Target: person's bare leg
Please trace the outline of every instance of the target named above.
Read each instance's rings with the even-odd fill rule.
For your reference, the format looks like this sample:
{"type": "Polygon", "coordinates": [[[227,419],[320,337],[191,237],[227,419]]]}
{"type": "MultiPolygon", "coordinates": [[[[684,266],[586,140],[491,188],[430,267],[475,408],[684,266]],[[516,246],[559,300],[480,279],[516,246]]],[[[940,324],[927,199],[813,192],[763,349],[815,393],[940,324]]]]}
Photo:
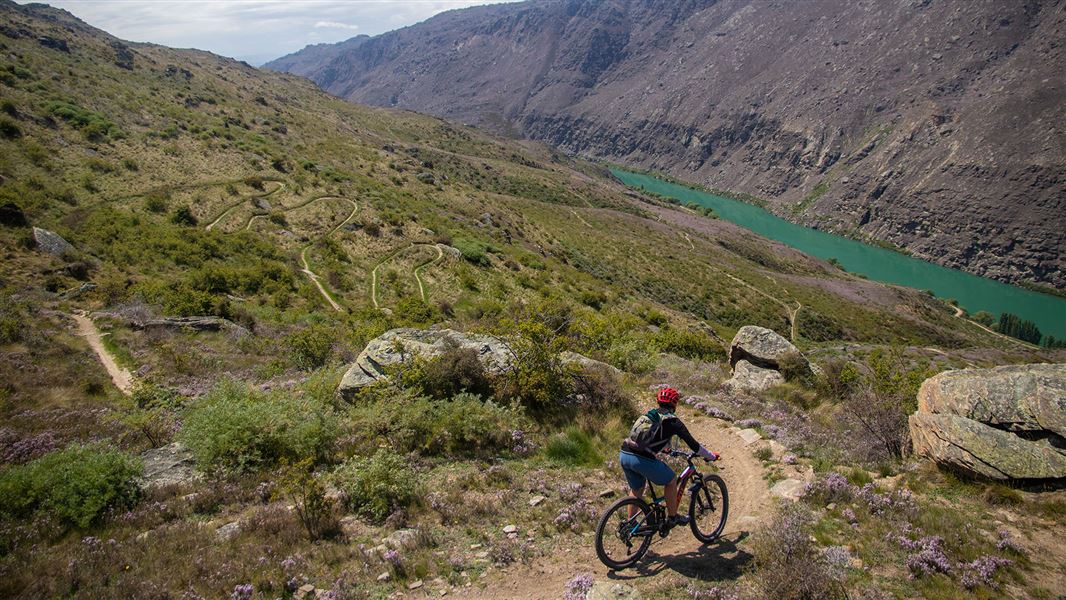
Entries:
{"type": "Polygon", "coordinates": [[[666,484],[664,493],[668,516],[672,517],[677,515],[679,502],[677,493],[678,487],[677,477],[676,476],[667,484],[666,484]]]}
{"type": "MultiPolygon", "coordinates": [[[[630,496],[639,499],[642,497],[644,490],[644,485],[642,487],[636,490],[630,489],[630,496]]],[[[637,505],[630,505],[628,508],[628,514],[629,518],[633,518],[637,511],[637,505]]]]}

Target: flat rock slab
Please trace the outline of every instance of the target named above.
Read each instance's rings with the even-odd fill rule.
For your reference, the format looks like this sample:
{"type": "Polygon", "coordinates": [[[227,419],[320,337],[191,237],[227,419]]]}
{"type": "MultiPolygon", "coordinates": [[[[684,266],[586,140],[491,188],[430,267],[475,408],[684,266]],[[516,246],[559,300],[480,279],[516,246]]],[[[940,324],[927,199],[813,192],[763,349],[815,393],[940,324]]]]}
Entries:
{"type": "Polygon", "coordinates": [[[69,251],[73,251],[74,247],[61,236],[51,231],[36,227],[34,227],[33,232],[34,238],[38,249],[44,252],[55,255],[61,255],[69,251]]]}
{"type": "Polygon", "coordinates": [[[744,429],[736,432],[736,435],[742,439],[745,443],[745,445],[750,445],[761,440],[762,436],[754,429],[748,428],[750,429],[744,429]]]}
{"type": "Polygon", "coordinates": [[[772,487],[770,491],[773,496],[792,501],[797,501],[804,493],[807,484],[803,481],[795,479],[786,479],[778,482],[772,487]]]}
{"type": "Polygon", "coordinates": [[[142,488],[149,489],[174,485],[191,483],[202,479],[202,474],[195,470],[192,453],[178,441],[168,445],[146,451],[141,455],[144,471],[140,483],[142,488]]]}

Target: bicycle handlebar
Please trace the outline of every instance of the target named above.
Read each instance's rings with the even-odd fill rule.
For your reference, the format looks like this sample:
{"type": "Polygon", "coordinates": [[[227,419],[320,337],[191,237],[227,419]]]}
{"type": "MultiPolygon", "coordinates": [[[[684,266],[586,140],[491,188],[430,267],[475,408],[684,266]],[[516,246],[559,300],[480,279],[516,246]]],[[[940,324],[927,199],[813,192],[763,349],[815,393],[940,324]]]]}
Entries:
{"type": "MultiPolygon", "coordinates": [[[[684,458],[691,463],[692,459],[698,456],[698,452],[687,452],[676,450],[671,450],[667,455],[674,457],[680,457],[684,458]]],[[[712,462],[711,460],[704,458],[705,462],[712,462]]]]}

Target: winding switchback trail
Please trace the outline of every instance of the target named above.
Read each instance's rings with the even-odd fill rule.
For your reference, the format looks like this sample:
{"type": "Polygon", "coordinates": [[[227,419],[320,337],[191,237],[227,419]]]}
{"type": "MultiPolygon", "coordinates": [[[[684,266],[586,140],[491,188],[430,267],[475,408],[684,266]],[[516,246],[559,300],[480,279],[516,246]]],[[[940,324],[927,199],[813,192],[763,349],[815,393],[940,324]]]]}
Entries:
{"type": "Polygon", "coordinates": [[[413,269],[413,274],[419,289],[420,295],[423,301],[426,301],[426,297],[423,284],[420,277],[420,272],[425,268],[440,261],[443,257],[443,250],[439,244],[412,243],[394,251],[377,263],[371,272],[371,286],[370,293],[372,303],[375,309],[381,309],[377,297],[377,274],[379,269],[389,261],[404,252],[412,248],[427,247],[433,248],[437,250],[438,256],[430,260],[420,264],[413,269]]]}
{"type": "Polygon", "coordinates": [[[275,181],[278,185],[271,191],[260,194],[242,198],[233,204],[227,207],[209,224],[205,228],[205,230],[211,230],[224,218],[233,210],[249,200],[256,198],[266,198],[276,193],[285,187],[284,181],[275,181]]]}
{"type": "Polygon", "coordinates": [[[90,317],[83,312],[70,314],[76,323],[79,335],[85,338],[100,362],[108,373],[115,386],[125,395],[131,395],[133,390],[133,375],[126,369],[120,366],[112,355],[103,344],[102,335],[90,317]]]}
{"type": "MultiPolygon", "coordinates": [[[[300,252],[301,270],[312,282],[322,296],[335,311],[341,312],[343,308],[333,297],[321,282],[321,277],[315,273],[311,269],[307,256],[307,251],[313,246],[314,241],[304,246],[300,252]]],[[[342,196],[327,195],[314,197],[292,206],[283,208],[280,212],[283,214],[303,208],[313,203],[324,200],[337,199],[351,203],[352,210],[345,219],[325,234],[323,238],[334,234],[353,219],[358,211],[358,204],[355,200],[342,196]]],[[[244,227],[244,231],[250,231],[255,220],[263,217],[263,215],[254,215],[249,218],[244,227]]]]}
{"type": "Polygon", "coordinates": [[[749,283],[721,269],[716,269],[727,277],[759,294],[773,302],[779,305],[785,310],[790,322],[791,331],[790,332],[791,341],[794,343],[798,340],[799,333],[798,328],[798,317],[799,311],[803,308],[802,304],[796,301],[796,307],[790,307],[788,304],[776,297],[763,291],[749,283]]]}

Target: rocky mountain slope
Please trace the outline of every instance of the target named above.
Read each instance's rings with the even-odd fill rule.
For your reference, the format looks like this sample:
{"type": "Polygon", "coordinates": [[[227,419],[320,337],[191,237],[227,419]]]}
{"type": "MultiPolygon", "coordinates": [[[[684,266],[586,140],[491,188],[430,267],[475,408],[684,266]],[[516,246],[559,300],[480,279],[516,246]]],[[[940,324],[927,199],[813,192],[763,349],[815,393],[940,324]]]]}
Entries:
{"type": "Polygon", "coordinates": [[[1066,105],[1065,4],[1060,0],[1020,2],[918,0],[887,3],[874,0],[791,2],[687,0],[543,0],[446,12],[420,24],[326,52],[317,46],[266,65],[306,76],[331,93],[358,102],[407,108],[545,141],[573,153],[660,171],[717,189],[755,195],[781,216],[826,230],[900,246],[920,257],[1001,280],[1066,286],[1066,105]]]}

